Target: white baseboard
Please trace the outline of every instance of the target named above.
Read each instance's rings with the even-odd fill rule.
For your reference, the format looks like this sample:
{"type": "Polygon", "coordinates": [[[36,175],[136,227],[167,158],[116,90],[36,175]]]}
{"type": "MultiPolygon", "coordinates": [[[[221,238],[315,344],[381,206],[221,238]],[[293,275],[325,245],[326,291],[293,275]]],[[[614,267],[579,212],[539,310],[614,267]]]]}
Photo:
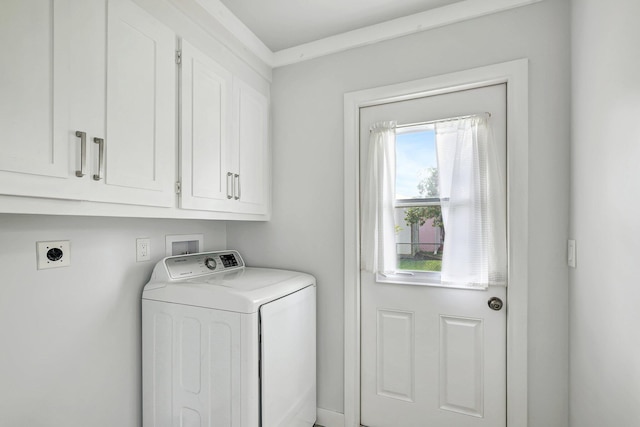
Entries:
{"type": "Polygon", "coordinates": [[[320,408],[317,408],[317,425],[324,427],[345,427],[344,414],[339,413],[324,409],[320,408]]]}

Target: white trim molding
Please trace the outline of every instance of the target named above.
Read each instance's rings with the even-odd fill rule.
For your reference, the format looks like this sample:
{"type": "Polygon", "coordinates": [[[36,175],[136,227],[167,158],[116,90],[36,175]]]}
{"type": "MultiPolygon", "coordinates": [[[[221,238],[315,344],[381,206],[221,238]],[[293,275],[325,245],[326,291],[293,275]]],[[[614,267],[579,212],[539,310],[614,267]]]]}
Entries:
{"type": "Polygon", "coordinates": [[[272,67],[275,60],[274,53],[242,22],[219,0],[194,0],[242,43],[246,48],[266,64],[272,67]]]}
{"type": "Polygon", "coordinates": [[[250,52],[271,68],[275,68],[308,60],[358,47],[364,46],[455,23],[539,2],[544,0],[464,0],[448,5],[339,34],[289,48],[273,52],[219,0],[196,0],[194,1],[217,21],[250,52]]]}
{"type": "Polygon", "coordinates": [[[344,427],[345,425],[344,414],[339,413],[324,409],[320,408],[317,408],[317,421],[316,425],[324,427],[344,427]]]}
{"type": "Polygon", "coordinates": [[[351,31],[275,52],[274,61],[271,65],[275,68],[343,51],[380,42],[483,16],[539,2],[540,0],[464,0],[448,5],[351,31]]]}
{"type": "Polygon", "coordinates": [[[528,305],[528,82],[528,60],[522,59],[383,87],[344,94],[344,144],[344,178],[345,182],[344,201],[345,262],[344,279],[345,328],[344,342],[345,382],[344,427],[360,427],[360,280],[359,259],[360,245],[359,222],[359,110],[364,107],[417,98],[502,83],[507,84],[507,126],[508,256],[508,297],[509,309],[507,317],[507,427],[527,427],[528,419],[527,403],[528,389],[528,327],[527,323],[528,305]]]}

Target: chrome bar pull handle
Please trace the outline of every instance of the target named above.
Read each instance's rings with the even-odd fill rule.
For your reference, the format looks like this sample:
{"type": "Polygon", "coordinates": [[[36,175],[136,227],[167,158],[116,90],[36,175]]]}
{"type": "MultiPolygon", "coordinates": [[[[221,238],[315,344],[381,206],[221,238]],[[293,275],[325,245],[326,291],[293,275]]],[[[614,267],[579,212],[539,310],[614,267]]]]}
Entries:
{"type": "Polygon", "coordinates": [[[227,199],[232,199],[234,190],[233,185],[234,184],[232,179],[233,175],[231,172],[228,172],[227,175],[227,199]]]}
{"type": "Polygon", "coordinates": [[[100,138],[94,138],[93,140],[98,146],[99,151],[98,154],[98,173],[93,175],[93,179],[97,181],[98,181],[102,179],[103,166],[104,160],[104,139],[100,138]]]}
{"type": "Polygon", "coordinates": [[[76,131],[75,134],[76,137],[80,138],[80,147],[81,151],[80,156],[80,170],[76,170],[76,177],[83,177],[86,173],[86,132],[80,131],[76,131]]]}
{"type": "Polygon", "coordinates": [[[234,196],[235,200],[239,200],[241,196],[240,176],[239,174],[234,174],[234,196]]]}

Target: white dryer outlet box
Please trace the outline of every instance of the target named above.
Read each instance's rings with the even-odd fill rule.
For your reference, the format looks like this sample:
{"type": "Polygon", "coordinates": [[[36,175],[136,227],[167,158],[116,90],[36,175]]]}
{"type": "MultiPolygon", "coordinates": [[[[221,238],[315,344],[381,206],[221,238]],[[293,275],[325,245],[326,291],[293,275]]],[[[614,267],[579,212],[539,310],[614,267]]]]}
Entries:
{"type": "Polygon", "coordinates": [[[37,269],[45,269],[61,267],[65,267],[70,265],[70,241],[46,241],[44,242],[36,242],[37,250],[37,269]]]}
{"type": "Polygon", "coordinates": [[[165,244],[166,256],[172,256],[190,254],[201,252],[204,247],[203,243],[204,239],[204,234],[192,234],[190,235],[167,235],[166,237],[165,244]]]}

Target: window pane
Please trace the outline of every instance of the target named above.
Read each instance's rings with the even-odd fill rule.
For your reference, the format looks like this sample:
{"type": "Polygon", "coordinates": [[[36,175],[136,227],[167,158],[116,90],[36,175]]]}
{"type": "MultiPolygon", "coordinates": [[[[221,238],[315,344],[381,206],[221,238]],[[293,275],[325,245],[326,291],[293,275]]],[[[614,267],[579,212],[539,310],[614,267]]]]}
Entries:
{"type": "Polygon", "coordinates": [[[435,133],[433,129],[423,127],[419,130],[407,131],[398,131],[396,138],[396,199],[409,199],[433,197],[438,197],[437,178],[437,162],[435,144],[435,133]]]}
{"type": "Polygon", "coordinates": [[[396,227],[396,249],[398,270],[419,271],[441,271],[442,253],[444,241],[444,234],[440,206],[425,207],[395,208],[396,215],[395,219],[396,227]]]}
{"type": "MultiPolygon", "coordinates": [[[[396,207],[396,249],[398,270],[413,271],[440,271],[441,267],[444,236],[440,206],[396,207]]],[[[396,136],[396,200],[439,198],[438,183],[438,174],[435,141],[435,132],[433,128],[421,126],[414,128],[406,128],[399,131],[396,136]]]]}

